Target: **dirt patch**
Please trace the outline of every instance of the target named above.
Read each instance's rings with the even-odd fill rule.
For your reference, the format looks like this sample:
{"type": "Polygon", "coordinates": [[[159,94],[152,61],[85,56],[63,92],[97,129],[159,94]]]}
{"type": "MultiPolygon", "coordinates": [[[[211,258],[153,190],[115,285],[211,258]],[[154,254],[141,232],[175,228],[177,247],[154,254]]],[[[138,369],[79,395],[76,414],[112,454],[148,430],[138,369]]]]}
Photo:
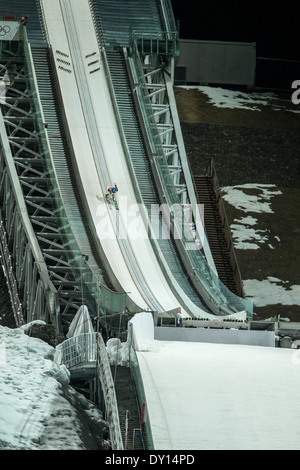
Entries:
{"type": "MultiPolygon", "coordinates": [[[[277,196],[272,199],[272,207],[273,213],[262,213],[258,214],[249,212],[246,215],[250,215],[258,220],[255,229],[266,236],[266,241],[260,244],[258,250],[246,249],[235,249],[237,259],[243,280],[254,279],[261,281],[265,280],[270,276],[284,281],[284,288],[289,289],[294,285],[300,285],[299,269],[300,249],[300,221],[299,204],[294,202],[299,200],[300,194],[300,190],[293,188],[284,188],[278,187],[282,194],[277,196]]],[[[272,304],[261,307],[255,307],[255,311],[259,318],[267,318],[271,316],[279,314],[283,317],[290,318],[291,321],[300,321],[300,305],[290,305],[272,304]]],[[[233,224],[246,214],[224,201],[225,208],[230,225],[233,224]]]]}
{"type": "MultiPolygon", "coordinates": [[[[214,159],[219,181],[221,187],[248,183],[275,184],[282,194],[272,198],[272,213],[252,214],[257,220],[256,230],[262,230],[269,240],[261,244],[258,250],[248,250],[236,249],[235,252],[243,280],[254,279],[263,281],[270,276],[283,280],[287,290],[293,285],[300,285],[299,261],[300,249],[300,174],[299,170],[300,152],[300,115],[293,112],[297,108],[291,103],[290,96],[282,97],[266,106],[259,106],[259,111],[239,109],[218,108],[210,103],[207,96],[197,90],[187,90],[183,88],[175,88],[175,95],[187,154],[193,174],[204,174],[210,159],[214,159]]],[[[255,308],[256,318],[261,319],[279,314],[293,321],[300,321],[300,305],[291,305],[274,304],[255,308]]],[[[238,218],[247,215],[225,201],[225,208],[230,226],[238,218]]]]}
{"type": "MultiPolygon", "coordinates": [[[[201,123],[252,127],[266,129],[280,129],[284,130],[300,129],[300,115],[295,112],[299,110],[300,105],[294,105],[291,99],[291,95],[274,95],[273,99],[268,100],[268,105],[259,104],[254,101],[251,105],[251,100],[247,103],[247,107],[251,107],[256,110],[220,108],[213,105],[206,94],[196,89],[187,89],[175,86],[174,90],[180,121],[184,123],[201,123]]],[[[256,89],[254,96],[259,92],[256,89]]],[[[250,90],[247,94],[251,97],[250,90]]]]}
{"type": "Polygon", "coordinates": [[[233,185],[243,183],[263,183],[274,184],[289,187],[300,187],[300,173],[298,169],[300,158],[300,132],[281,129],[268,129],[249,127],[242,125],[229,125],[183,122],[181,125],[187,154],[194,174],[205,174],[210,158],[214,159],[220,185],[233,185]]]}

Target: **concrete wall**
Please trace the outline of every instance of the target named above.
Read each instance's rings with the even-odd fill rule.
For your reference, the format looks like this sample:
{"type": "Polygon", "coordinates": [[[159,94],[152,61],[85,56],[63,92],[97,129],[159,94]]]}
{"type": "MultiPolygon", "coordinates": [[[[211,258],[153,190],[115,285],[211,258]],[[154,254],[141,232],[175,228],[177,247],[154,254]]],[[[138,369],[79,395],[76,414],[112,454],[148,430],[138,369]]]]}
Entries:
{"type": "Polygon", "coordinates": [[[192,328],[158,327],[154,327],[154,339],[164,341],[174,341],[197,342],[217,343],[226,344],[239,344],[260,346],[275,347],[275,331],[269,331],[244,330],[232,329],[223,329],[201,328],[192,328]]]}
{"type": "Polygon", "coordinates": [[[197,83],[243,85],[252,86],[255,84],[256,54],[256,47],[255,43],[224,42],[214,41],[202,41],[196,40],[180,39],[180,56],[176,65],[175,76],[175,85],[184,82],[184,67],[185,69],[185,83],[197,83]]]}

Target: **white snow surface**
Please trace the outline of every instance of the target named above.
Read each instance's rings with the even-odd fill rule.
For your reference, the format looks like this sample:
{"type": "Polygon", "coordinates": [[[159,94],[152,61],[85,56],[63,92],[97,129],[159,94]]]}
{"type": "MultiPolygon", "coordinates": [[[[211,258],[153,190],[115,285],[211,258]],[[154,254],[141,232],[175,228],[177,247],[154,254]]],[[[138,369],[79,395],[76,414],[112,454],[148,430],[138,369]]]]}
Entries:
{"type": "MultiPolygon", "coordinates": [[[[151,426],[154,448],[158,450],[204,450],[271,449],[300,450],[300,410],[298,405],[300,350],[227,344],[160,341],[153,339],[153,324],[147,314],[138,314],[130,321],[136,329],[133,336],[146,396],[148,418],[151,426]]],[[[0,326],[0,449],[67,450],[85,449],[81,436],[82,428],[76,412],[75,399],[68,384],[69,376],[65,368],[60,368],[52,362],[53,348],[39,339],[30,337],[20,328],[12,329],[0,326]],[[66,399],[65,392],[70,394],[71,401],[66,399]]],[[[89,413],[96,419],[100,419],[92,406],[89,413]]]]}
{"type": "MultiPolygon", "coordinates": [[[[63,366],[58,367],[52,360],[55,349],[38,338],[29,337],[24,331],[30,326],[25,324],[25,328],[12,329],[0,326],[0,449],[7,450],[82,450],[86,448],[82,438],[82,424],[76,412],[76,407],[80,401],[86,401],[69,384],[69,371],[63,366]]],[[[100,412],[87,400],[85,404],[86,412],[95,420],[101,420],[100,412]]]]}
{"type": "Polygon", "coordinates": [[[270,200],[275,196],[283,193],[279,190],[275,190],[276,186],[271,184],[262,184],[248,183],[239,185],[222,187],[223,199],[225,200],[230,204],[244,212],[265,213],[273,213],[270,200]],[[244,191],[248,189],[253,190],[257,190],[257,194],[248,194],[244,191]]]}
{"type": "Polygon", "coordinates": [[[138,357],[146,392],[148,409],[155,449],[179,449],[234,450],[300,449],[300,412],[298,404],[298,389],[300,385],[299,362],[299,353],[288,349],[219,344],[174,342],[162,343],[156,341],[148,345],[148,351],[138,352],[138,357]]]}
{"type": "MultiPolygon", "coordinates": [[[[296,350],[254,346],[151,340],[147,337],[144,342],[138,341],[141,347],[136,351],[146,396],[148,419],[150,423],[154,446],[156,450],[277,450],[300,449],[300,411],[298,402],[300,352],[296,350]]],[[[138,330],[142,331],[142,318],[138,330]]]]}

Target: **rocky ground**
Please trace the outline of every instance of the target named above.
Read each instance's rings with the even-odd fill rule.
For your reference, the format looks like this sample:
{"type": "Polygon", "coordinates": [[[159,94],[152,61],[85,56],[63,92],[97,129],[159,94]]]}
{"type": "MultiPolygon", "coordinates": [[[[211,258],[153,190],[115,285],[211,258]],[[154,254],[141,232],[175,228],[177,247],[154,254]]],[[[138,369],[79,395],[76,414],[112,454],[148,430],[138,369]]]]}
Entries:
{"type": "MultiPolygon", "coordinates": [[[[233,109],[216,107],[211,103],[206,94],[195,89],[175,87],[175,95],[187,153],[193,174],[204,174],[210,159],[214,159],[220,186],[230,186],[248,183],[273,184],[283,193],[272,199],[272,209],[274,213],[260,214],[258,218],[259,228],[280,239],[274,250],[266,244],[262,244],[260,250],[246,250],[236,249],[236,254],[243,280],[248,279],[263,280],[270,276],[285,280],[287,289],[294,285],[300,285],[299,263],[300,247],[300,173],[299,169],[300,155],[300,114],[294,112],[300,110],[292,104],[290,96],[277,96],[266,105],[254,105],[259,109],[233,109]]],[[[294,321],[300,321],[300,305],[283,305],[279,303],[255,308],[256,317],[261,319],[279,314],[294,321]]],[[[225,206],[229,223],[232,224],[237,217],[241,217],[241,212],[225,201],[225,206]]]]}

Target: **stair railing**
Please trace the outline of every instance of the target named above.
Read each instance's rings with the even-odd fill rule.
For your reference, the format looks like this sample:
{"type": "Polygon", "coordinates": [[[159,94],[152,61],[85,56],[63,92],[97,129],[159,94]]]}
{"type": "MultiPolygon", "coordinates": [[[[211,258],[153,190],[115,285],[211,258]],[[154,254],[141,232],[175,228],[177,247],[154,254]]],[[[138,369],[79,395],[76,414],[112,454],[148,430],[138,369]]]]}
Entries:
{"type": "Polygon", "coordinates": [[[207,168],[206,176],[212,178],[212,182],[214,191],[216,196],[216,200],[219,214],[221,218],[224,233],[226,242],[228,247],[230,259],[230,263],[232,267],[235,282],[239,295],[244,298],[245,294],[243,288],[242,278],[235,253],[233,241],[230,227],[226,213],[224,202],[222,197],[216,170],[215,163],[212,158],[207,168]]]}

